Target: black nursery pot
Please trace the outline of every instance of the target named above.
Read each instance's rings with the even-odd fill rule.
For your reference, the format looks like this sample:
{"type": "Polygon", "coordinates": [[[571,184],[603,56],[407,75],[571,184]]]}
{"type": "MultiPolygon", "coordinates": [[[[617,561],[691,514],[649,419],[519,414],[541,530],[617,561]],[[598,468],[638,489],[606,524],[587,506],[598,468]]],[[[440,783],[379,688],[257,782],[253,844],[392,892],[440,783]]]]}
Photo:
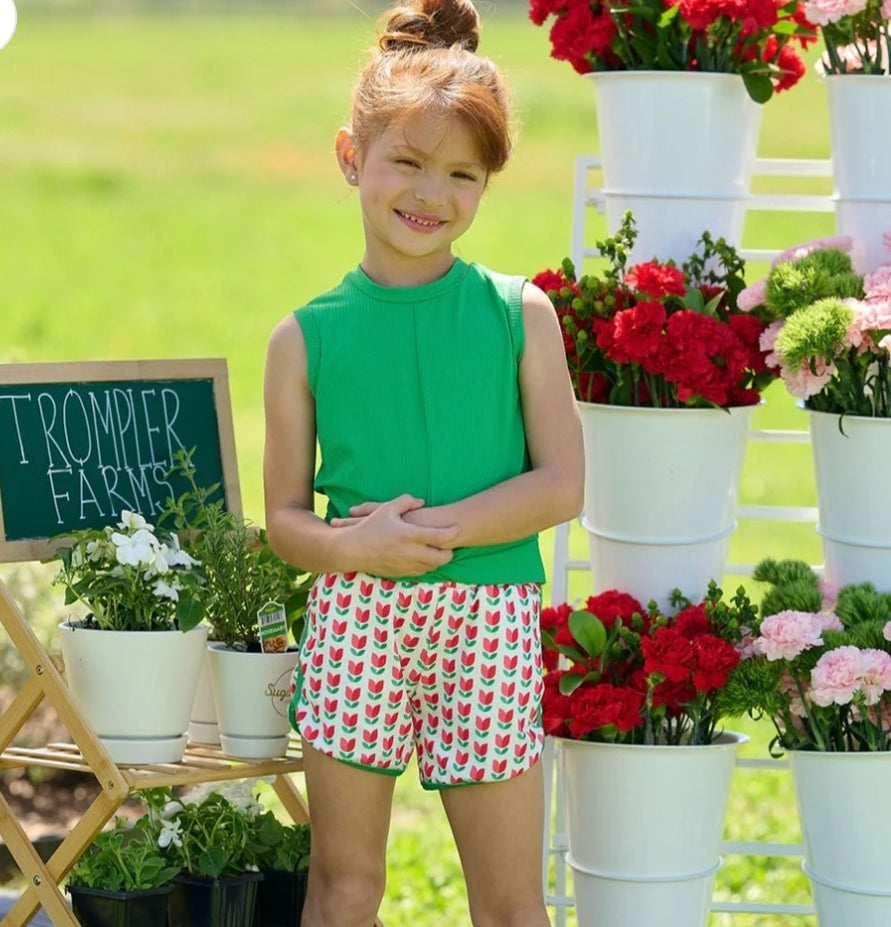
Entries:
{"type": "Polygon", "coordinates": [[[155,889],[125,892],[113,892],[69,885],[67,890],[71,897],[73,913],[83,927],[168,927],[168,901],[173,889],[172,884],[155,889]]]}
{"type": "Polygon", "coordinates": [[[247,872],[231,878],[211,880],[182,875],[174,878],[174,887],[169,902],[169,927],[253,927],[256,907],[257,889],[264,876],[258,872],[247,872]]]}
{"type": "Polygon", "coordinates": [[[273,870],[264,870],[263,880],[258,887],[256,913],[254,927],[294,927],[300,923],[306,889],[307,871],[294,872],[273,870]]]}

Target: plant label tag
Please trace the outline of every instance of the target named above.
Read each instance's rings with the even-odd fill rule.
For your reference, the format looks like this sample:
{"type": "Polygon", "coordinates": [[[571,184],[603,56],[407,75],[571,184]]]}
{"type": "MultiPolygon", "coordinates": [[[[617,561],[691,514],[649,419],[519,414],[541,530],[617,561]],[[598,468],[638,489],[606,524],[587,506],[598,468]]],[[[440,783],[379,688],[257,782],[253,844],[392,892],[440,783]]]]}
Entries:
{"type": "Polygon", "coordinates": [[[265,653],[281,653],[287,650],[288,644],[288,632],[287,617],[285,607],[281,602],[269,601],[257,613],[258,625],[261,650],[265,653]]]}

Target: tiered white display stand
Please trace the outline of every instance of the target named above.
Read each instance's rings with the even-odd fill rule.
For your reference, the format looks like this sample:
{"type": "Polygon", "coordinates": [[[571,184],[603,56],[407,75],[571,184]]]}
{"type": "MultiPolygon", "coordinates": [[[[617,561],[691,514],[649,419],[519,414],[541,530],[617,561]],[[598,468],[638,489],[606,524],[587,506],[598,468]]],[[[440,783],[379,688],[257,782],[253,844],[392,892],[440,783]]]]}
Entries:
{"type": "MultiPolygon", "coordinates": [[[[555,909],[555,927],[565,927],[568,908],[574,907],[574,899],[568,891],[568,869],[564,857],[568,848],[564,831],[561,788],[552,748],[549,743],[545,759],[550,766],[546,778],[546,805],[551,823],[543,852],[543,877],[548,904],[555,909]],[[553,879],[553,892],[548,888],[553,879]]],[[[571,258],[580,275],[586,259],[598,257],[598,250],[587,242],[586,225],[591,209],[604,212],[604,198],[596,179],[601,167],[600,156],[583,154],[576,159],[573,207],[571,258]]],[[[556,528],[553,574],[550,580],[550,602],[555,605],[569,600],[569,577],[574,572],[591,571],[589,560],[573,560],[570,555],[570,533],[576,525],[564,524],[556,528]]],[[[831,213],[835,207],[829,195],[790,193],[761,193],[751,195],[746,212],[773,211],[831,213]]],[[[831,161],[824,160],[757,159],[754,171],[756,177],[799,178],[831,178],[831,161]]],[[[814,913],[813,905],[790,904],[782,902],[742,902],[714,901],[710,910],[734,915],[753,914],[775,914],[788,916],[790,924],[807,924],[806,918],[814,913]]],[[[739,505],[737,519],[761,522],[817,523],[817,507],[739,505]]],[[[721,850],[725,855],[802,858],[804,848],[799,844],[742,841],[724,843],[721,850]]],[[[749,435],[752,442],[805,444],[810,441],[808,431],[753,430],[749,435]]],[[[786,770],[789,764],[783,760],[741,758],[736,761],[737,768],[756,775],[759,770],[786,770]]],[[[768,261],[777,254],[777,250],[740,248],[739,253],[748,261],[768,261]]],[[[729,563],[725,569],[727,574],[750,575],[755,564],[729,563]]]]}

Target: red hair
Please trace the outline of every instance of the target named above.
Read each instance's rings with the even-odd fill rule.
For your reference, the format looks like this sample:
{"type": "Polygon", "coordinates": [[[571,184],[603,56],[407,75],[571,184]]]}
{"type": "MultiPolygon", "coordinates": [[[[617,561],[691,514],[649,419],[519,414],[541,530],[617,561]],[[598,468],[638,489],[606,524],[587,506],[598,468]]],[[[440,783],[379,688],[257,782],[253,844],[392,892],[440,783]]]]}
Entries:
{"type": "Polygon", "coordinates": [[[403,4],[383,14],[384,27],[379,42],[379,50],[363,70],[354,91],[351,128],[357,147],[363,149],[388,126],[405,122],[418,115],[455,116],[466,125],[475,141],[480,159],[489,172],[498,172],[507,163],[512,147],[509,93],[500,72],[492,61],[476,54],[479,38],[479,18],[470,0],[416,0],[414,5],[403,4]]]}

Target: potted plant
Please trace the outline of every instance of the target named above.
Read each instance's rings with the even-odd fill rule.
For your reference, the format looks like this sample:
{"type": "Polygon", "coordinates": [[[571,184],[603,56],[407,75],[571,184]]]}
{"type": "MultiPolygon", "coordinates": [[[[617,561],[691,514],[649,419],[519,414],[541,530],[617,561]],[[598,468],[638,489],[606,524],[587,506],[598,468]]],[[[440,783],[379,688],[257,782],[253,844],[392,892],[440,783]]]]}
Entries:
{"type": "Polygon", "coordinates": [[[694,605],[675,592],[671,611],[660,610],[653,601],[647,608],[628,593],[612,590],[590,597],[582,610],[566,605],[543,609],[541,619],[546,668],[542,709],[545,733],[558,738],[569,845],[568,863],[572,868],[580,927],[625,927],[629,924],[706,924],[736,751],[747,737],[718,730],[721,716],[720,693],[741,657],[738,649],[755,611],[742,587],[729,603],[713,582],[705,599],[694,605]]]}
{"type": "Polygon", "coordinates": [[[159,830],[148,817],[143,817],[131,827],[126,818],[115,818],[114,827],[97,835],[68,874],[67,890],[71,896],[74,914],[83,927],[167,927],[167,903],[179,868],[170,864],[158,843],[159,830]]]}
{"type": "Polygon", "coordinates": [[[858,243],[846,235],[802,243],[778,255],[767,276],[740,293],[740,305],[774,320],[760,340],[769,366],[778,371],[790,393],[797,397],[808,414],[816,477],[819,517],[827,580],[837,585],[869,581],[885,591],[891,591],[891,503],[886,472],[891,443],[891,267],[885,265],[869,275],[856,272],[852,259],[858,243]]]}
{"type": "Polygon", "coordinates": [[[255,927],[292,927],[300,923],[310,859],[311,827],[309,822],[284,824],[272,811],[262,811],[254,820],[252,843],[255,861],[264,878],[258,888],[255,927]]]}
{"type": "Polygon", "coordinates": [[[749,429],[750,412],[776,374],[768,369],[758,343],[767,323],[755,312],[740,312],[736,298],[745,286],[743,261],[729,243],[703,232],[698,247],[681,266],[660,259],[632,264],[629,256],[637,234],[635,218],[627,212],[617,233],[596,245],[607,266],[601,273],[578,276],[571,260],[532,279],[552,300],[563,331],[567,364],[581,412],[586,451],[586,494],[583,523],[590,536],[592,569],[598,589],[620,588],[645,601],[654,598],[667,608],[666,592],[676,586],[691,600],[703,597],[710,579],[722,575],[730,536],[735,526],[735,501],[749,429]]]}
{"type": "Polygon", "coordinates": [[[530,0],[530,20],[540,26],[553,17],[550,37],[553,58],[568,61],[579,74],[621,71],[702,72],[740,75],[754,102],[765,103],[774,93],[790,88],[804,75],[804,65],[791,43],[795,38],[801,46],[815,40],[815,29],[805,26],[799,3],[721,4],[690,0],[668,7],[660,0],[645,0],[639,3],[604,3],[594,0],[588,3],[568,4],[563,0],[530,0]]]}
{"type": "Polygon", "coordinates": [[[888,258],[882,244],[882,233],[888,229],[888,216],[891,203],[891,184],[884,160],[879,153],[891,146],[891,131],[886,120],[874,120],[873,114],[887,111],[891,103],[891,82],[888,78],[888,64],[891,47],[891,6],[882,0],[809,0],[803,4],[804,15],[820,32],[826,50],[816,65],[827,85],[836,224],[840,233],[853,236],[864,244],[857,261],[860,270],[873,270],[888,258]]]}
{"type": "Polygon", "coordinates": [[[635,212],[642,231],[635,260],[646,259],[656,252],[679,261],[690,253],[703,227],[737,245],[741,239],[761,118],[761,106],[773,93],[794,86],[806,70],[793,45],[814,41],[814,30],[802,21],[798,0],[719,3],[702,0],[620,2],[548,0],[530,0],[530,19],[538,26],[553,18],[550,34],[552,58],[569,61],[576,71],[591,78],[595,92],[605,211],[610,232],[616,232],[626,209],[635,212]]]}
{"type": "Polygon", "coordinates": [[[188,451],[174,455],[177,469],[191,488],[169,503],[164,515],[186,539],[187,548],[202,564],[206,580],[205,595],[211,642],[208,647],[208,666],[222,748],[228,755],[247,758],[282,756],[287,750],[290,728],[287,712],[291,678],[298,655],[293,642],[301,639],[303,611],[314,577],[284,562],[270,549],[265,532],[236,513],[225,510],[221,500],[212,501],[216,487],[198,487],[188,451]]]}
{"type": "Polygon", "coordinates": [[[832,587],[802,560],[778,561],[767,559],[757,565],[752,577],[766,584],[760,619],[753,622],[744,648],[745,658],[735,667],[719,701],[727,714],[766,717],[775,725],[772,753],[789,752],[805,846],[805,870],[810,878],[820,927],[846,927],[853,924],[882,924],[891,922],[891,854],[887,841],[873,838],[891,828],[891,814],[886,803],[875,800],[891,777],[891,596],[866,583],[832,587]]]}
{"type": "Polygon", "coordinates": [[[176,534],[154,526],[138,513],[124,510],[117,525],[71,532],[59,538],[55,558],[61,565],[54,582],[65,587],[65,606],[79,604],[87,609],[84,618],[71,617],[58,626],[68,685],[85,718],[90,722],[115,763],[179,762],[184,752],[190,710],[206,640],[206,629],[199,624],[202,616],[203,576],[199,563],[182,548],[176,534]]]}
{"type": "Polygon", "coordinates": [[[142,794],[148,808],[148,817],[159,829],[158,844],[164,848],[167,861],[178,870],[169,902],[170,927],[253,927],[255,913],[257,886],[262,877],[257,869],[252,841],[254,821],[263,809],[251,793],[251,781],[242,781],[198,786],[177,798],[169,788],[143,790],[142,794]]]}

